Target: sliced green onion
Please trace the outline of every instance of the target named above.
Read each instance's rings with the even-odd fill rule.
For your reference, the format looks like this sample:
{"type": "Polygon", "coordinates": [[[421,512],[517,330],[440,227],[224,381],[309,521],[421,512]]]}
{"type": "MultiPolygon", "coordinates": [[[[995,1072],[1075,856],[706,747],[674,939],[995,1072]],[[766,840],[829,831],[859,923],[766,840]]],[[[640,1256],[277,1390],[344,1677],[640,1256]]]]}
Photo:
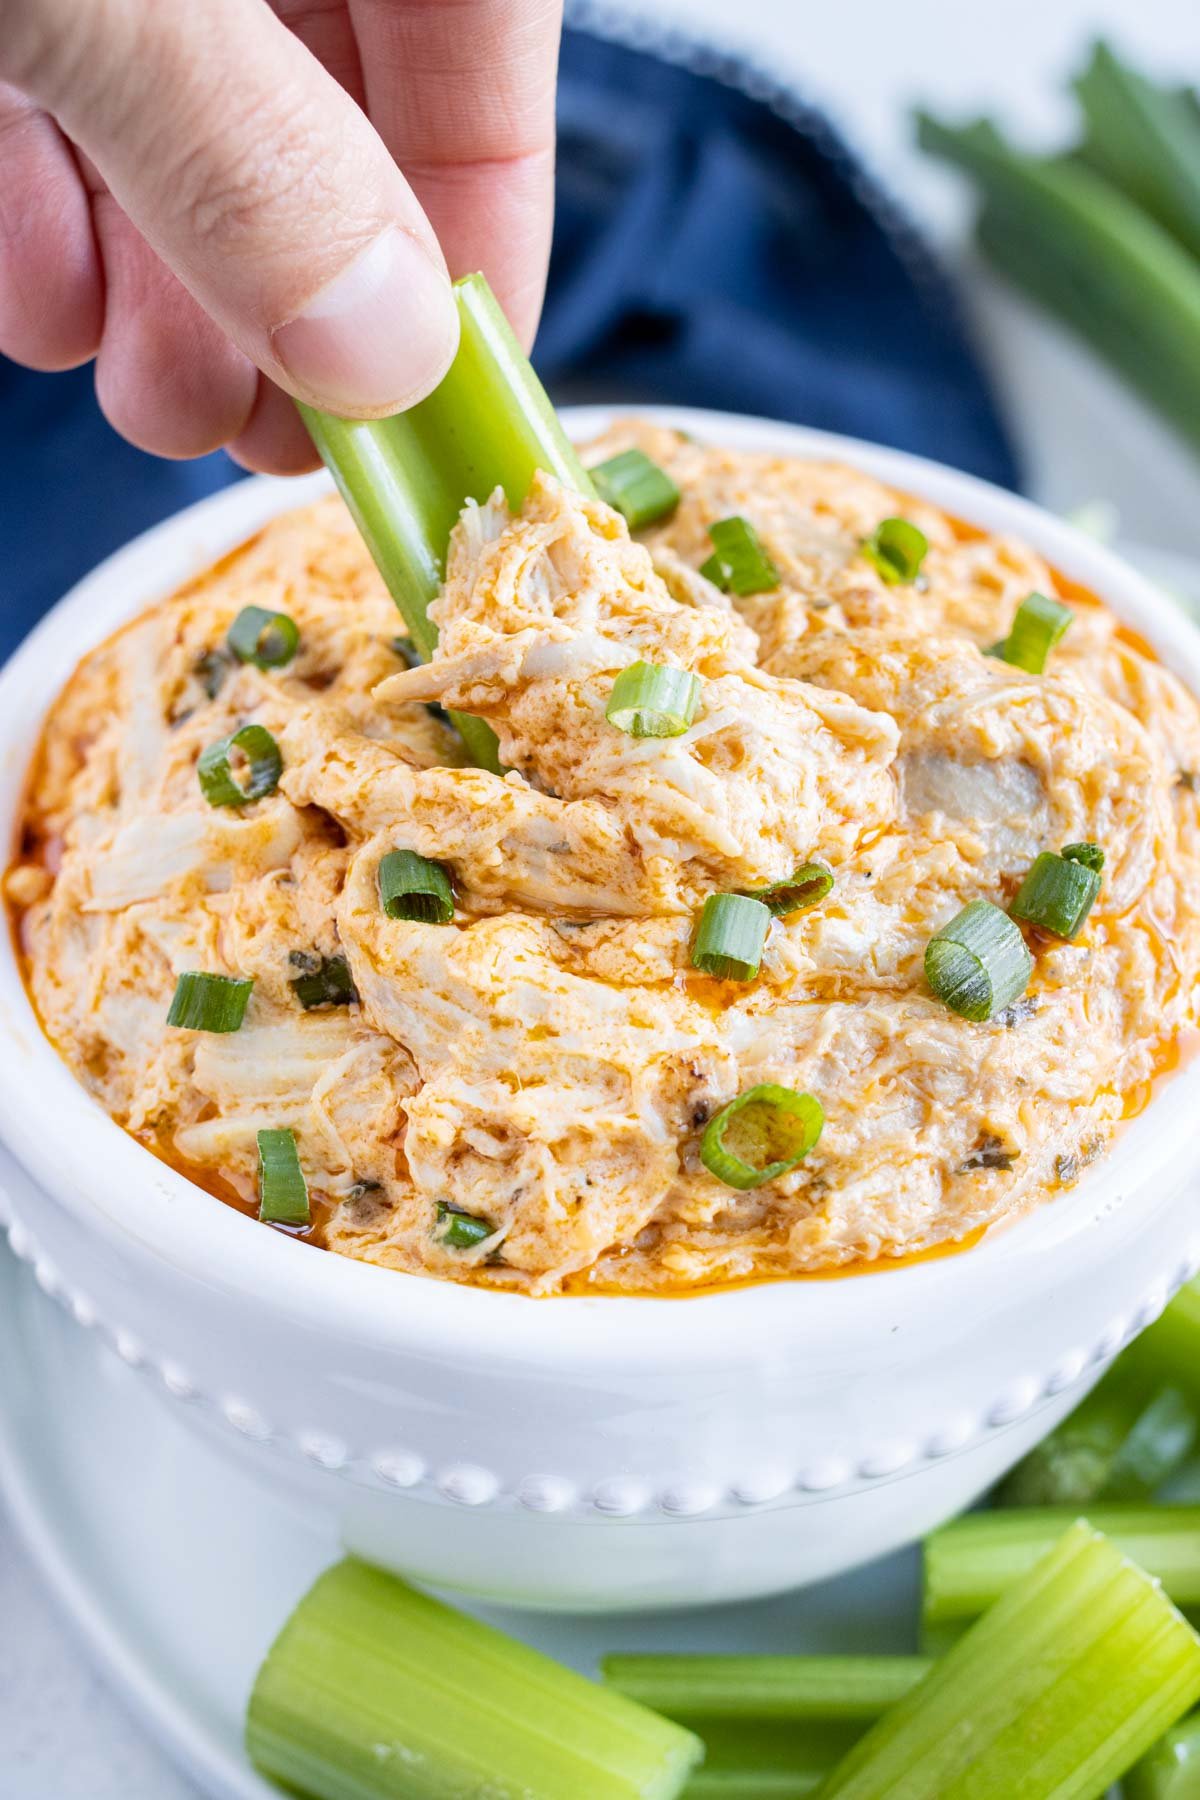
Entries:
{"type": "Polygon", "coordinates": [[[756,899],[734,894],[713,894],[705,898],[691,952],[692,966],[717,979],[749,981],[757,976],[771,917],[768,907],[756,899]]]}
{"type": "Polygon", "coordinates": [[[1022,1800],[1094,1800],[1200,1696],[1200,1639],[1148,1576],[1088,1523],[1076,1521],[908,1694],[859,1741],[821,1789],[822,1800],[979,1800],[1020,1795],[1022,1800]]]}
{"type": "Polygon", "coordinates": [[[1082,842],[1066,845],[1060,853],[1066,860],[1079,863],[1098,874],[1103,870],[1105,863],[1105,852],[1098,844],[1091,842],[1082,842]]]}
{"type": "Polygon", "coordinates": [[[283,768],[282,757],[275,739],[263,725],[246,724],[230,735],[207,746],[198,759],[197,774],[203,795],[210,805],[240,808],[275,791],[283,768]],[[245,780],[241,781],[232,763],[235,752],[240,752],[246,760],[245,780]]]}
{"type": "Polygon", "coordinates": [[[1095,869],[1082,862],[1051,852],[1038,854],[1009,908],[1011,915],[1065,940],[1073,939],[1084,924],[1100,891],[1101,877],[1095,869]]]}
{"type": "Polygon", "coordinates": [[[639,661],[623,669],[615,679],[606,709],[606,719],[618,729],[636,738],[664,738],[682,735],[694,721],[701,694],[701,682],[694,673],[674,667],[639,661]]]}
{"type": "Polygon", "coordinates": [[[284,1626],[259,1672],[249,1703],[246,1737],[250,1758],[263,1774],[287,1788],[331,1800],[466,1800],[466,1796],[520,1796],[533,1800],[675,1800],[703,1749],[694,1735],[517,1641],[361,1562],[349,1559],[323,1573],[284,1626]]]}
{"type": "Polygon", "coordinates": [[[600,498],[623,514],[632,532],[641,529],[672,513],[677,507],[681,497],[679,489],[669,475],[640,449],[631,448],[591,468],[589,473],[600,498]]]}
{"type": "Polygon", "coordinates": [[[752,1087],[721,1109],[706,1126],[700,1144],[700,1155],[706,1169],[726,1185],[739,1190],[749,1190],[773,1180],[795,1168],[817,1143],[824,1123],[824,1111],[814,1096],[768,1082],[752,1087]]]}
{"type": "Polygon", "coordinates": [[[231,668],[230,660],[222,651],[209,649],[198,657],[193,667],[193,673],[202,686],[206,695],[210,700],[216,698],[231,668]]]}
{"type": "Polygon", "coordinates": [[[714,547],[714,553],[701,565],[700,573],[724,591],[744,596],[776,588],[780,581],[779,572],[766,551],[754,527],[742,516],[734,516],[710,525],[708,535],[714,547]]]}
{"type": "Polygon", "coordinates": [[[1084,1506],[1098,1498],[1145,1502],[1184,1461],[1195,1443],[1200,1422],[1193,1404],[1175,1387],[1161,1385],[1140,1359],[1122,1355],[1072,1413],[1010,1472],[996,1491],[995,1501],[1009,1507],[1060,1505],[1084,1506]]]}
{"type": "Polygon", "coordinates": [[[1074,616],[1070,608],[1057,601],[1034,591],[1025,598],[1018,608],[1008,637],[990,651],[1009,664],[1031,673],[1043,673],[1050,652],[1065,634],[1074,616]]]}
{"type": "Polygon", "coordinates": [[[259,1173],[260,1220],[268,1223],[296,1227],[309,1224],[311,1219],[307,1187],[300,1163],[294,1133],[289,1129],[261,1129],[257,1134],[259,1173]]]}
{"type": "Polygon", "coordinates": [[[329,958],[312,957],[313,967],[307,967],[289,983],[298,1001],[306,1011],[326,1005],[335,1006],[356,1003],[359,998],[346,958],[340,954],[329,958]]]}
{"type": "Polygon", "coordinates": [[[462,1211],[444,1202],[439,1202],[436,1209],[437,1225],[435,1234],[440,1242],[449,1247],[463,1250],[473,1248],[490,1238],[495,1236],[498,1228],[485,1219],[462,1211]]]}
{"type": "Polygon", "coordinates": [[[937,998],[951,1010],[972,1022],[985,1022],[1023,994],[1032,972],[1033,960],[1017,927],[1001,909],[983,899],[971,902],[928,941],[924,962],[926,979],[937,998]]]}
{"type": "Polygon", "coordinates": [[[807,862],[798,866],[790,877],[765,889],[753,890],[750,896],[766,905],[775,916],[784,917],[810,909],[826,897],[833,888],[834,880],[832,872],[823,864],[816,862],[807,862]]]}
{"type": "Polygon", "coordinates": [[[384,912],[391,918],[447,925],[454,917],[454,899],[450,880],[443,866],[405,848],[388,852],[381,860],[378,871],[378,887],[384,912]]]}
{"type": "MultiPolygon", "coordinates": [[[[423,660],[431,657],[438,636],[427,610],[440,592],[449,538],[467,499],[483,502],[500,486],[513,510],[520,508],[537,471],[548,472],[568,488],[589,496],[595,491],[535,374],[482,275],[473,273],[454,283],[460,326],[459,349],[448,372],[434,392],[406,411],[380,421],[350,421],[301,405],[300,410],[316,447],[329,468],[423,660]]],[[[499,767],[495,736],[483,720],[454,714],[454,721],[477,764],[494,770],[499,767]]]]}
{"type": "Polygon", "coordinates": [[[604,1680],[632,1699],[665,1716],[678,1720],[729,1720],[795,1722],[873,1722],[930,1672],[929,1659],[913,1656],[658,1654],[613,1654],[601,1659],[604,1680]]]}
{"type": "MultiPolygon", "coordinates": [[[[1075,1507],[977,1512],[963,1516],[930,1535],[923,1544],[923,1624],[931,1627],[964,1625],[985,1610],[1044,1555],[1079,1512],[1075,1507]]],[[[1200,1507],[1159,1505],[1140,1507],[1099,1503],[1088,1506],[1087,1519],[1162,1587],[1176,1605],[1189,1609],[1200,1604],[1200,1507]]]]}
{"type": "Polygon", "coordinates": [[[888,585],[912,585],[917,579],[930,546],[925,534],[912,522],[901,517],[891,517],[883,520],[861,546],[861,552],[888,585]]]}
{"type": "Polygon", "coordinates": [[[1154,1747],[1123,1776],[1121,1788],[1125,1800],[1196,1800],[1200,1793],[1200,1714],[1193,1713],[1168,1730],[1154,1747]]]}
{"type": "Polygon", "coordinates": [[[232,1032],[241,1028],[253,983],[253,978],[238,978],[203,972],[186,972],[179,975],[167,1019],[168,1024],[179,1028],[220,1033],[232,1032]]]}
{"type": "Polygon", "coordinates": [[[299,628],[289,615],[250,605],[240,611],[229,628],[226,640],[230,650],[241,662],[253,664],[261,669],[282,667],[292,660],[299,646],[300,638],[299,628]]]}

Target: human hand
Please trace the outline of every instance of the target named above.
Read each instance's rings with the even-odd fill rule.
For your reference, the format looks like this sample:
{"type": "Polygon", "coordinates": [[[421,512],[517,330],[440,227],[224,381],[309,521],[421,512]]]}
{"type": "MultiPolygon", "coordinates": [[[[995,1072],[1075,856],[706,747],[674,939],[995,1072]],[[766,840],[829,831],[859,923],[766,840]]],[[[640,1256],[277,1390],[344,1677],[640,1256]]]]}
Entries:
{"type": "Polygon", "coordinates": [[[418,400],[440,380],[457,346],[457,317],[447,275],[482,268],[527,345],[540,310],[551,228],[555,72],[562,0],[83,0],[0,0],[0,350],[35,369],[64,369],[95,357],[97,397],[111,424],[136,445],[167,457],[195,456],[224,444],[245,467],[291,473],[317,460],[288,395],[353,416],[382,416],[418,400]]]}

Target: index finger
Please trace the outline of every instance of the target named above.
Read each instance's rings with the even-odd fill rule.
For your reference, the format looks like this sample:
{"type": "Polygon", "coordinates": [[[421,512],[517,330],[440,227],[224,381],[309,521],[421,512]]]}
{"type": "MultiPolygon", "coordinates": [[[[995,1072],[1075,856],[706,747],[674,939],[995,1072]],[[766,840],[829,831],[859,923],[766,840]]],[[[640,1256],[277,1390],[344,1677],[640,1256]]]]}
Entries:
{"type": "Polygon", "coordinates": [[[349,0],[359,45],[368,113],[418,197],[438,237],[453,276],[482,268],[526,347],[532,340],[542,302],[552,226],[556,75],[562,0],[349,0]]]}

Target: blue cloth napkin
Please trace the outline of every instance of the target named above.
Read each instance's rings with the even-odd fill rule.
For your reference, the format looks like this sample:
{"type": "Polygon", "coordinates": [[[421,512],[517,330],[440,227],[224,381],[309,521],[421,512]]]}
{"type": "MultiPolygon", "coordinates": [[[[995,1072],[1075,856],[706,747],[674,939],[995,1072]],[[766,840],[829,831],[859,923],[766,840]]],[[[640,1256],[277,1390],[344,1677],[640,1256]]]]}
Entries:
{"type": "MultiPolygon", "coordinates": [[[[991,394],[964,331],[951,286],[918,236],[868,178],[820,115],[749,67],[669,36],[650,50],[617,40],[612,20],[576,6],[563,46],[556,234],[547,304],[535,359],[555,398],[689,403],[801,421],[922,452],[1011,486],[1018,482],[1014,460],[991,394]]],[[[135,451],[110,430],[95,405],[90,369],[40,376],[0,360],[0,412],[6,427],[0,459],[0,661],[53,601],[104,555],[157,520],[240,477],[224,455],[171,464],[135,451]]]]}

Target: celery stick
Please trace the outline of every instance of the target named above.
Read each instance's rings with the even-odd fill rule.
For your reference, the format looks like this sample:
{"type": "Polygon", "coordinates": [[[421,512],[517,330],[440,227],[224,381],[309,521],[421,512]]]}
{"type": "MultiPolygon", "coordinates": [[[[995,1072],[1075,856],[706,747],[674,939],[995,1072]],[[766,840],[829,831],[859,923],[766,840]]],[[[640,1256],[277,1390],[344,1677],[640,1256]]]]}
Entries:
{"type": "Polygon", "coordinates": [[[1135,1356],[1122,1355],[1075,1411],[1017,1465],[997,1488],[994,1499],[1001,1506],[1082,1505],[1101,1497],[1131,1502],[1146,1499],[1187,1459],[1197,1436],[1197,1418],[1193,1405],[1178,1388],[1161,1386],[1154,1372],[1135,1356]]]}
{"type": "Polygon", "coordinates": [[[1183,1389],[1200,1408],[1200,1276],[1185,1284],[1170,1302],[1159,1318],[1142,1333],[1125,1356],[1134,1358],[1139,1365],[1152,1369],[1162,1378],[1183,1389]]]}
{"type": "Polygon", "coordinates": [[[1107,43],[1097,42],[1090,65],[1074,83],[1088,126],[1082,153],[1088,162],[1154,217],[1194,255],[1200,256],[1200,121],[1184,94],[1158,87],[1136,71],[1122,64],[1107,43]]]}
{"type": "Polygon", "coordinates": [[[675,1800],[703,1749],[694,1735],[376,1569],[350,1558],[323,1574],[286,1623],[259,1672],[249,1704],[246,1739],[250,1757],[263,1774],[317,1800],[517,1800],[675,1800]]]}
{"type": "Polygon", "coordinates": [[[1159,1741],[1124,1777],[1122,1784],[1125,1800],[1200,1800],[1200,1714],[1192,1714],[1171,1728],[1159,1741]]]}
{"type": "MultiPolygon", "coordinates": [[[[331,472],[423,660],[431,656],[438,636],[427,609],[439,592],[450,534],[467,499],[485,500],[500,486],[514,509],[522,504],[536,471],[546,471],[584,495],[595,492],[544,391],[482,275],[473,274],[455,283],[461,330],[459,350],[445,378],[427,398],[405,412],[381,421],[348,421],[301,404],[300,411],[316,447],[331,472]]],[[[495,740],[486,723],[455,718],[470,751],[483,766],[497,767],[495,740]]]]}
{"type": "Polygon", "coordinates": [[[1193,441],[1200,443],[1200,267],[1162,227],[1093,170],[1068,159],[1044,160],[1018,153],[985,121],[954,129],[921,114],[918,119],[918,139],[925,148],[962,165],[980,185],[987,201],[979,226],[979,242],[998,269],[1082,333],[1193,441]]]}
{"type": "Polygon", "coordinates": [[[673,1719],[767,1721],[873,1721],[928,1672],[928,1660],[910,1656],[838,1656],[633,1654],[607,1656],[601,1666],[605,1681],[629,1697],[673,1719]]]}
{"type": "Polygon", "coordinates": [[[705,1746],[704,1763],[693,1773],[684,1790],[683,1800],[800,1800],[816,1791],[866,1728],[864,1723],[829,1725],[770,1722],[713,1722],[702,1734],[705,1746]]]}
{"type": "MultiPolygon", "coordinates": [[[[923,1623],[931,1629],[974,1619],[1038,1562],[1076,1515],[1073,1508],[1004,1510],[969,1514],[936,1532],[924,1542],[923,1623]]],[[[1087,1520],[1150,1575],[1161,1581],[1166,1593],[1181,1607],[1200,1605],[1200,1506],[1126,1507],[1095,1504],[1087,1509],[1087,1520]]]]}
{"type": "Polygon", "coordinates": [[[917,1687],[866,1733],[819,1791],[820,1800],[1028,1800],[1094,1800],[1200,1696],[1200,1639],[1149,1577],[1087,1523],[1077,1522],[1009,1589],[917,1687]]]}

